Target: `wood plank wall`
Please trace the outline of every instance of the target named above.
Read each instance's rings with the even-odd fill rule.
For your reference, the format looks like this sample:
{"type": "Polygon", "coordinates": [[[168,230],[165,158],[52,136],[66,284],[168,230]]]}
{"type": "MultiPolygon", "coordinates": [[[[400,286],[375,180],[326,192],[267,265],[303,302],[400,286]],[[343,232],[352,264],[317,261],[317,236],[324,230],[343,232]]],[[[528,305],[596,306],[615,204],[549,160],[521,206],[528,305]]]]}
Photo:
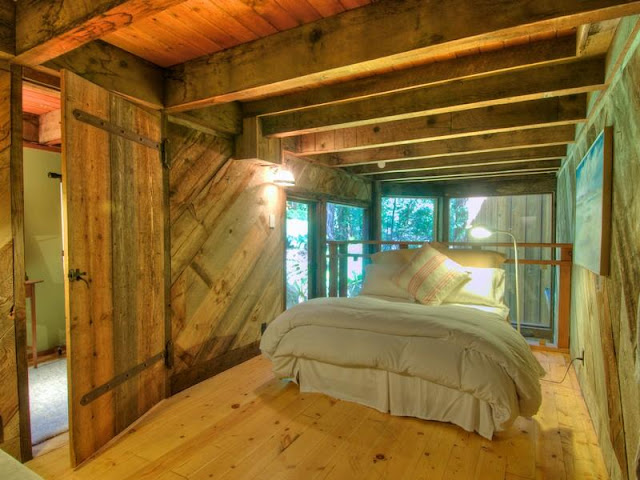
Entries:
{"type": "Polygon", "coordinates": [[[636,316],[640,286],[640,198],[638,191],[640,180],[640,36],[637,36],[629,52],[629,60],[597,103],[584,130],[578,133],[576,145],[570,148],[568,159],[558,178],[557,241],[570,243],[574,238],[575,186],[575,168],[597,135],[606,126],[612,125],[614,131],[611,272],[608,277],[601,277],[579,266],[573,265],[573,275],[571,319],[571,356],[579,356],[584,348],[585,356],[584,366],[578,365],[579,380],[592,417],[612,480],[635,478],[634,460],[640,438],[640,391],[634,377],[637,321],[636,316]]]}
{"type": "MultiPolygon", "coordinates": [[[[171,376],[171,392],[175,393],[258,354],[262,323],[268,323],[284,309],[284,235],[285,191],[269,182],[270,169],[252,162],[231,160],[232,145],[230,141],[175,124],[168,124],[168,155],[171,163],[169,184],[171,255],[171,309],[175,364],[171,376]],[[269,229],[269,214],[275,215],[276,229],[269,229]]],[[[327,196],[333,199],[370,201],[370,183],[327,168],[321,168],[293,159],[291,166],[297,177],[296,192],[327,196]]]]}
{"type": "Polygon", "coordinates": [[[15,279],[24,279],[24,267],[22,213],[23,206],[22,188],[15,188],[22,183],[22,149],[15,139],[22,136],[20,89],[21,71],[18,67],[13,73],[0,70],[0,286],[0,377],[2,384],[0,391],[0,448],[17,458],[25,461],[30,459],[30,428],[26,395],[20,402],[19,391],[25,394],[26,384],[26,348],[16,351],[16,346],[21,343],[26,347],[26,327],[24,283],[15,279]]]}

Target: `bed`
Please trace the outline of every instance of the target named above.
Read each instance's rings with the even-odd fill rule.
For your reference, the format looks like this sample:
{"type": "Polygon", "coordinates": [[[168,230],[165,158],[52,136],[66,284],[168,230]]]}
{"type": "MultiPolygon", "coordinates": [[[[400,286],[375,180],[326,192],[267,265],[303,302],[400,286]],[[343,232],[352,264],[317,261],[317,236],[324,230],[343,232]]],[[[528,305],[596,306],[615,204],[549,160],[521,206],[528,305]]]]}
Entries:
{"type": "MultiPolygon", "coordinates": [[[[450,422],[491,440],[495,432],[507,429],[519,415],[530,416],[536,413],[541,403],[540,378],[544,372],[532,354],[526,341],[507,321],[508,309],[499,298],[490,298],[482,304],[469,303],[470,300],[482,301],[463,295],[460,287],[451,295],[436,304],[422,304],[391,280],[414,253],[403,253],[404,257],[391,263],[389,255],[368,268],[362,295],[354,298],[318,298],[293,307],[276,318],[266,330],[261,342],[261,350],[273,363],[274,372],[279,377],[293,379],[303,392],[321,392],[340,399],[356,402],[395,415],[450,422]]],[[[495,284],[484,289],[495,295],[495,284]]],[[[501,282],[499,273],[492,282],[501,282]]],[[[463,267],[468,271],[476,267],[463,267]]],[[[485,277],[480,283],[488,283],[485,277]]],[[[467,279],[465,285],[473,283],[467,279]]]]}

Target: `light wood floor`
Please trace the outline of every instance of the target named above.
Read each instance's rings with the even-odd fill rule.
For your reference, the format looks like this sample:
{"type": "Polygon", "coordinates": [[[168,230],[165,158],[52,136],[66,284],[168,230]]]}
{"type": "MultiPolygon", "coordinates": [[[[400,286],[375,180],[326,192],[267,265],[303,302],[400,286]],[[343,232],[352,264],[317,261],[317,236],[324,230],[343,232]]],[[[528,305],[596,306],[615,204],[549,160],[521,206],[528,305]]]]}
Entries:
{"type": "MultiPolygon", "coordinates": [[[[69,470],[68,447],[61,447],[35,458],[27,465],[46,479],[157,479],[161,480],[258,479],[262,480],[285,479],[305,480],[318,479],[477,479],[534,480],[607,479],[606,471],[593,429],[573,371],[562,385],[543,382],[544,401],[540,412],[531,420],[520,418],[511,429],[489,441],[452,425],[390,416],[366,407],[316,394],[300,394],[296,386],[273,379],[268,360],[258,357],[165,401],[114,444],[76,471],[69,470]]],[[[547,378],[559,380],[567,367],[565,355],[536,351],[537,357],[549,373],[547,378]]]]}

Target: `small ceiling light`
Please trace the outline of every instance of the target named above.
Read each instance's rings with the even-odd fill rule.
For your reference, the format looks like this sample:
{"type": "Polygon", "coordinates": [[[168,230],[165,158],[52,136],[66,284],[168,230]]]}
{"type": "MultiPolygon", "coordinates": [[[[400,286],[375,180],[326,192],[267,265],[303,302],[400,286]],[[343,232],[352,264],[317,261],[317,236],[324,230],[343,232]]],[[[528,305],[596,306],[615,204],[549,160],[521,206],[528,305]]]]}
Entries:
{"type": "Polygon", "coordinates": [[[276,185],[285,187],[290,186],[295,186],[295,178],[292,172],[288,169],[281,167],[275,169],[272,182],[276,185]]]}
{"type": "Polygon", "coordinates": [[[378,161],[377,164],[378,168],[382,169],[386,166],[386,162],[384,161],[378,161]]]}

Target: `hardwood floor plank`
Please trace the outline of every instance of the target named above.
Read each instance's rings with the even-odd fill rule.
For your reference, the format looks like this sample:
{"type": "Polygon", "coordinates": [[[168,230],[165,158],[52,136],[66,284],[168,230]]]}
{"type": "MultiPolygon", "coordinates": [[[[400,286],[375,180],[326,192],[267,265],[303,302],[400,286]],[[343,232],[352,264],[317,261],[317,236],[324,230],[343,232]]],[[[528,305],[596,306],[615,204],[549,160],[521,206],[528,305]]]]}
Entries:
{"type": "MultiPolygon", "coordinates": [[[[354,403],[336,400],[320,394],[301,394],[297,385],[274,379],[269,360],[257,357],[178,394],[159,405],[99,455],[75,471],[69,468],[69,448],[57,448],[34,459],[27,464],[45,479],[78,480],[92,479],[231,480],[301,479],[316,480],[344,479],[433,480],[456,479],[499,480],[563,480],[608,479],[605,466],[590,419],[572,370],[563,383],[542,382],[543,402],[541,409],[532,419],[519,418],[510,429],[495,435],[492,442],[449,424],[388,415],[354,403]]],[[[561,380],[569,359],[552,352],[534,352],[553,380],[561,380]]]]}

